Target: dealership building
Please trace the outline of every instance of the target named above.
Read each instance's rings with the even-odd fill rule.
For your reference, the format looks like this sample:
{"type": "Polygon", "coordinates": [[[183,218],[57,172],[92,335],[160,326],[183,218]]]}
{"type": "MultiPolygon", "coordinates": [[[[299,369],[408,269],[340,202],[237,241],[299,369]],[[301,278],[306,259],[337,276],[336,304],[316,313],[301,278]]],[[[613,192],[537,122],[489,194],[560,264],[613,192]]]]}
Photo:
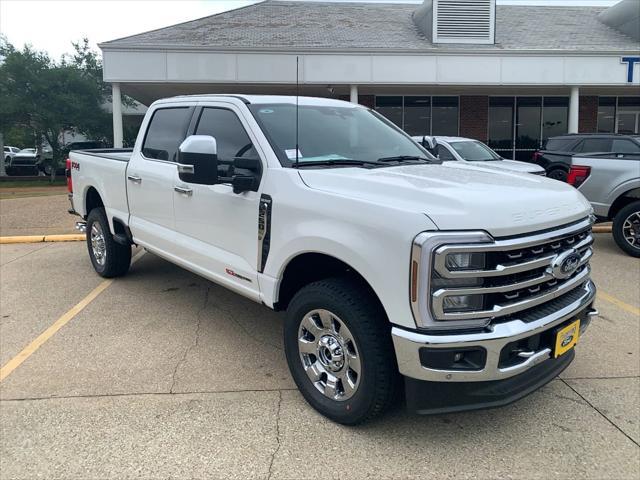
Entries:
{"type": "MultiPolygon", "coordinates": [[[[640,133],[640,0],[624,0],[609,8],[555,6],[496,5],[495,0],[426,0],[421,4],[310,2],[268,0],[251,6],[100,44],[104,58],[104,80],[111,83],[116,101],[122,92],[147,105],[159,98],[184,94],[213,93],[295,94],[297,81],[300,95],[341,98],[376,109],[410,134],[457,135],[484,140],[507,158],[527,159],[548,137],[569,132],[640,133]]],[[[119,108],[114,108],[114,145],[122,145],[122,116],[119,108]]]]}

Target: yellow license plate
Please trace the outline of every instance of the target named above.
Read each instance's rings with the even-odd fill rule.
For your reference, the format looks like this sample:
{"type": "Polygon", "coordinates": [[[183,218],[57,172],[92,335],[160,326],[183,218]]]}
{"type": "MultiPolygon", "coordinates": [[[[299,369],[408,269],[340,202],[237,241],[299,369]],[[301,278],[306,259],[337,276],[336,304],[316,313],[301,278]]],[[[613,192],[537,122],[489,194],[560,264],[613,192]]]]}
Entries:
{"type": "Polygon", "coordinates": [[[580,327],[580,321],[579,319],[559,330],[556,335],[554,354],[555,359],[568,351],[576,345],[579,339],[580,327]]]}

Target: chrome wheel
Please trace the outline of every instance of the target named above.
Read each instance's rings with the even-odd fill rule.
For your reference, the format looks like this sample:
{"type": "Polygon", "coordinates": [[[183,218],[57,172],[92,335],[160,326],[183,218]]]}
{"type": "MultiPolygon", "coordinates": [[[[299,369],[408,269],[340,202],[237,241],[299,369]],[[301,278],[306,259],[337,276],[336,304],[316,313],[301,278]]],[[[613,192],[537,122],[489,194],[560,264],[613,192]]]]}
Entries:
{"type": "Polygon", "coordinates": [[[98,222],[94,222],[91,227],[90,234],[90,239],[93,255],[96,262],[99,266],[104,266],[106,259],[106,246],[104,233],[101,226],[98,222]]]}
{"type": "Polygon", "coordinates": [[[329,311],[320,309],[312,311],[305,315],[300,325],[298,333],[298,344],[300,359],[307,375],[317,390],[330,399],[341,401],[351,398],[356,392],[360,382],[361,370],[360,354],[352,334],[341,319],[329,311]]]}
{"type": "Polygon", "coordinates": [[[633,212],[624,220],[622,228],[623,235],[626,241],[632,246],[636,248],[640,248],[640,212],[633,212]]]}

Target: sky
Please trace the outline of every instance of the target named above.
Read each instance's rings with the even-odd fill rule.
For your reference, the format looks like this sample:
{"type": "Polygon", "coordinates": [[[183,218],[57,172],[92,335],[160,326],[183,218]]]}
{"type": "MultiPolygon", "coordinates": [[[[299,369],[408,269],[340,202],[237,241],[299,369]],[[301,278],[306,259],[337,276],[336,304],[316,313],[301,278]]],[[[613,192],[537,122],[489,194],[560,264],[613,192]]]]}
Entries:
{"type": "MultiPolygon", "coordinates": [[[[159,28],[245,6],[257,2],[255,0],[59,0],[0,0],[0,33],[4,34],[13,45],[19,48],[28,43],[38,50],[46,51],[57,60],[62,54],[72,51],[71,42],[87,37],[96,49],[98,43],[159,28]]],[[[615,4],[619,0],[497,0],[499,4],[576,5],[598,6],[615,4]]],[[[383,0],[387,3],[422,3],[422,0],[383,0]]]]}

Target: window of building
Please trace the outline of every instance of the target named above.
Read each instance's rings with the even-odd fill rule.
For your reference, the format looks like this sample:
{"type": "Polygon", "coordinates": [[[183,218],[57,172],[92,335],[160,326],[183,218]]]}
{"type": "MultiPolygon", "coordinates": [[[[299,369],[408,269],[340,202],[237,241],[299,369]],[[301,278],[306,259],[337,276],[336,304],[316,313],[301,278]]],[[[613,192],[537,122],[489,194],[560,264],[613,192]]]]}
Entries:
{"type": "Polygon", "coordinates": [[[156,110],[153,115],[146,133],[142,149],[142,153],[145,157],[153,159],[173,161],[177,161],[177,154],[180,143],[185,139],[186,133],[191,116],[192,109],[187,107],[179,107],[175,108],[164,108],[156,110]]]}
{"type": "Polygon", "coordinates": [[[259,158],[256,151],[242,124],[235,113],[227,109],[215,108],[203,108],[196,130],[196,134],[213,136],[216,140],[217,146],[217,152],[219,160],[232,160],[236,157],[259,158]]]}
{"type": "Polygon", "coordinates": [[[506,158],[510,158],[518,160],[529,160],[535,150],[539,149],[549,137],[567,133],[569,97],[489,97],[489,146],[506,158]]]}
{"type": "Polygon", "coordinates": [[[376,110],[400,128],[403,128],[403,96],[382,96],[380,97],[376,97],[376,110]]]}
{"type": "Polygon", "coordinates": [[[430,135],[453,136],[458,135],[459,97],[401,96],[376,96],[375,109],[410,135],[430,135]]]}
{"type": "Polygon", "coordinates": [[[599,133],[611,133],[636,134],[640,133],[640,96],[634,96],[630,97],[599,97],[598,116],[598,124],[597,128],[599,133]]]}

